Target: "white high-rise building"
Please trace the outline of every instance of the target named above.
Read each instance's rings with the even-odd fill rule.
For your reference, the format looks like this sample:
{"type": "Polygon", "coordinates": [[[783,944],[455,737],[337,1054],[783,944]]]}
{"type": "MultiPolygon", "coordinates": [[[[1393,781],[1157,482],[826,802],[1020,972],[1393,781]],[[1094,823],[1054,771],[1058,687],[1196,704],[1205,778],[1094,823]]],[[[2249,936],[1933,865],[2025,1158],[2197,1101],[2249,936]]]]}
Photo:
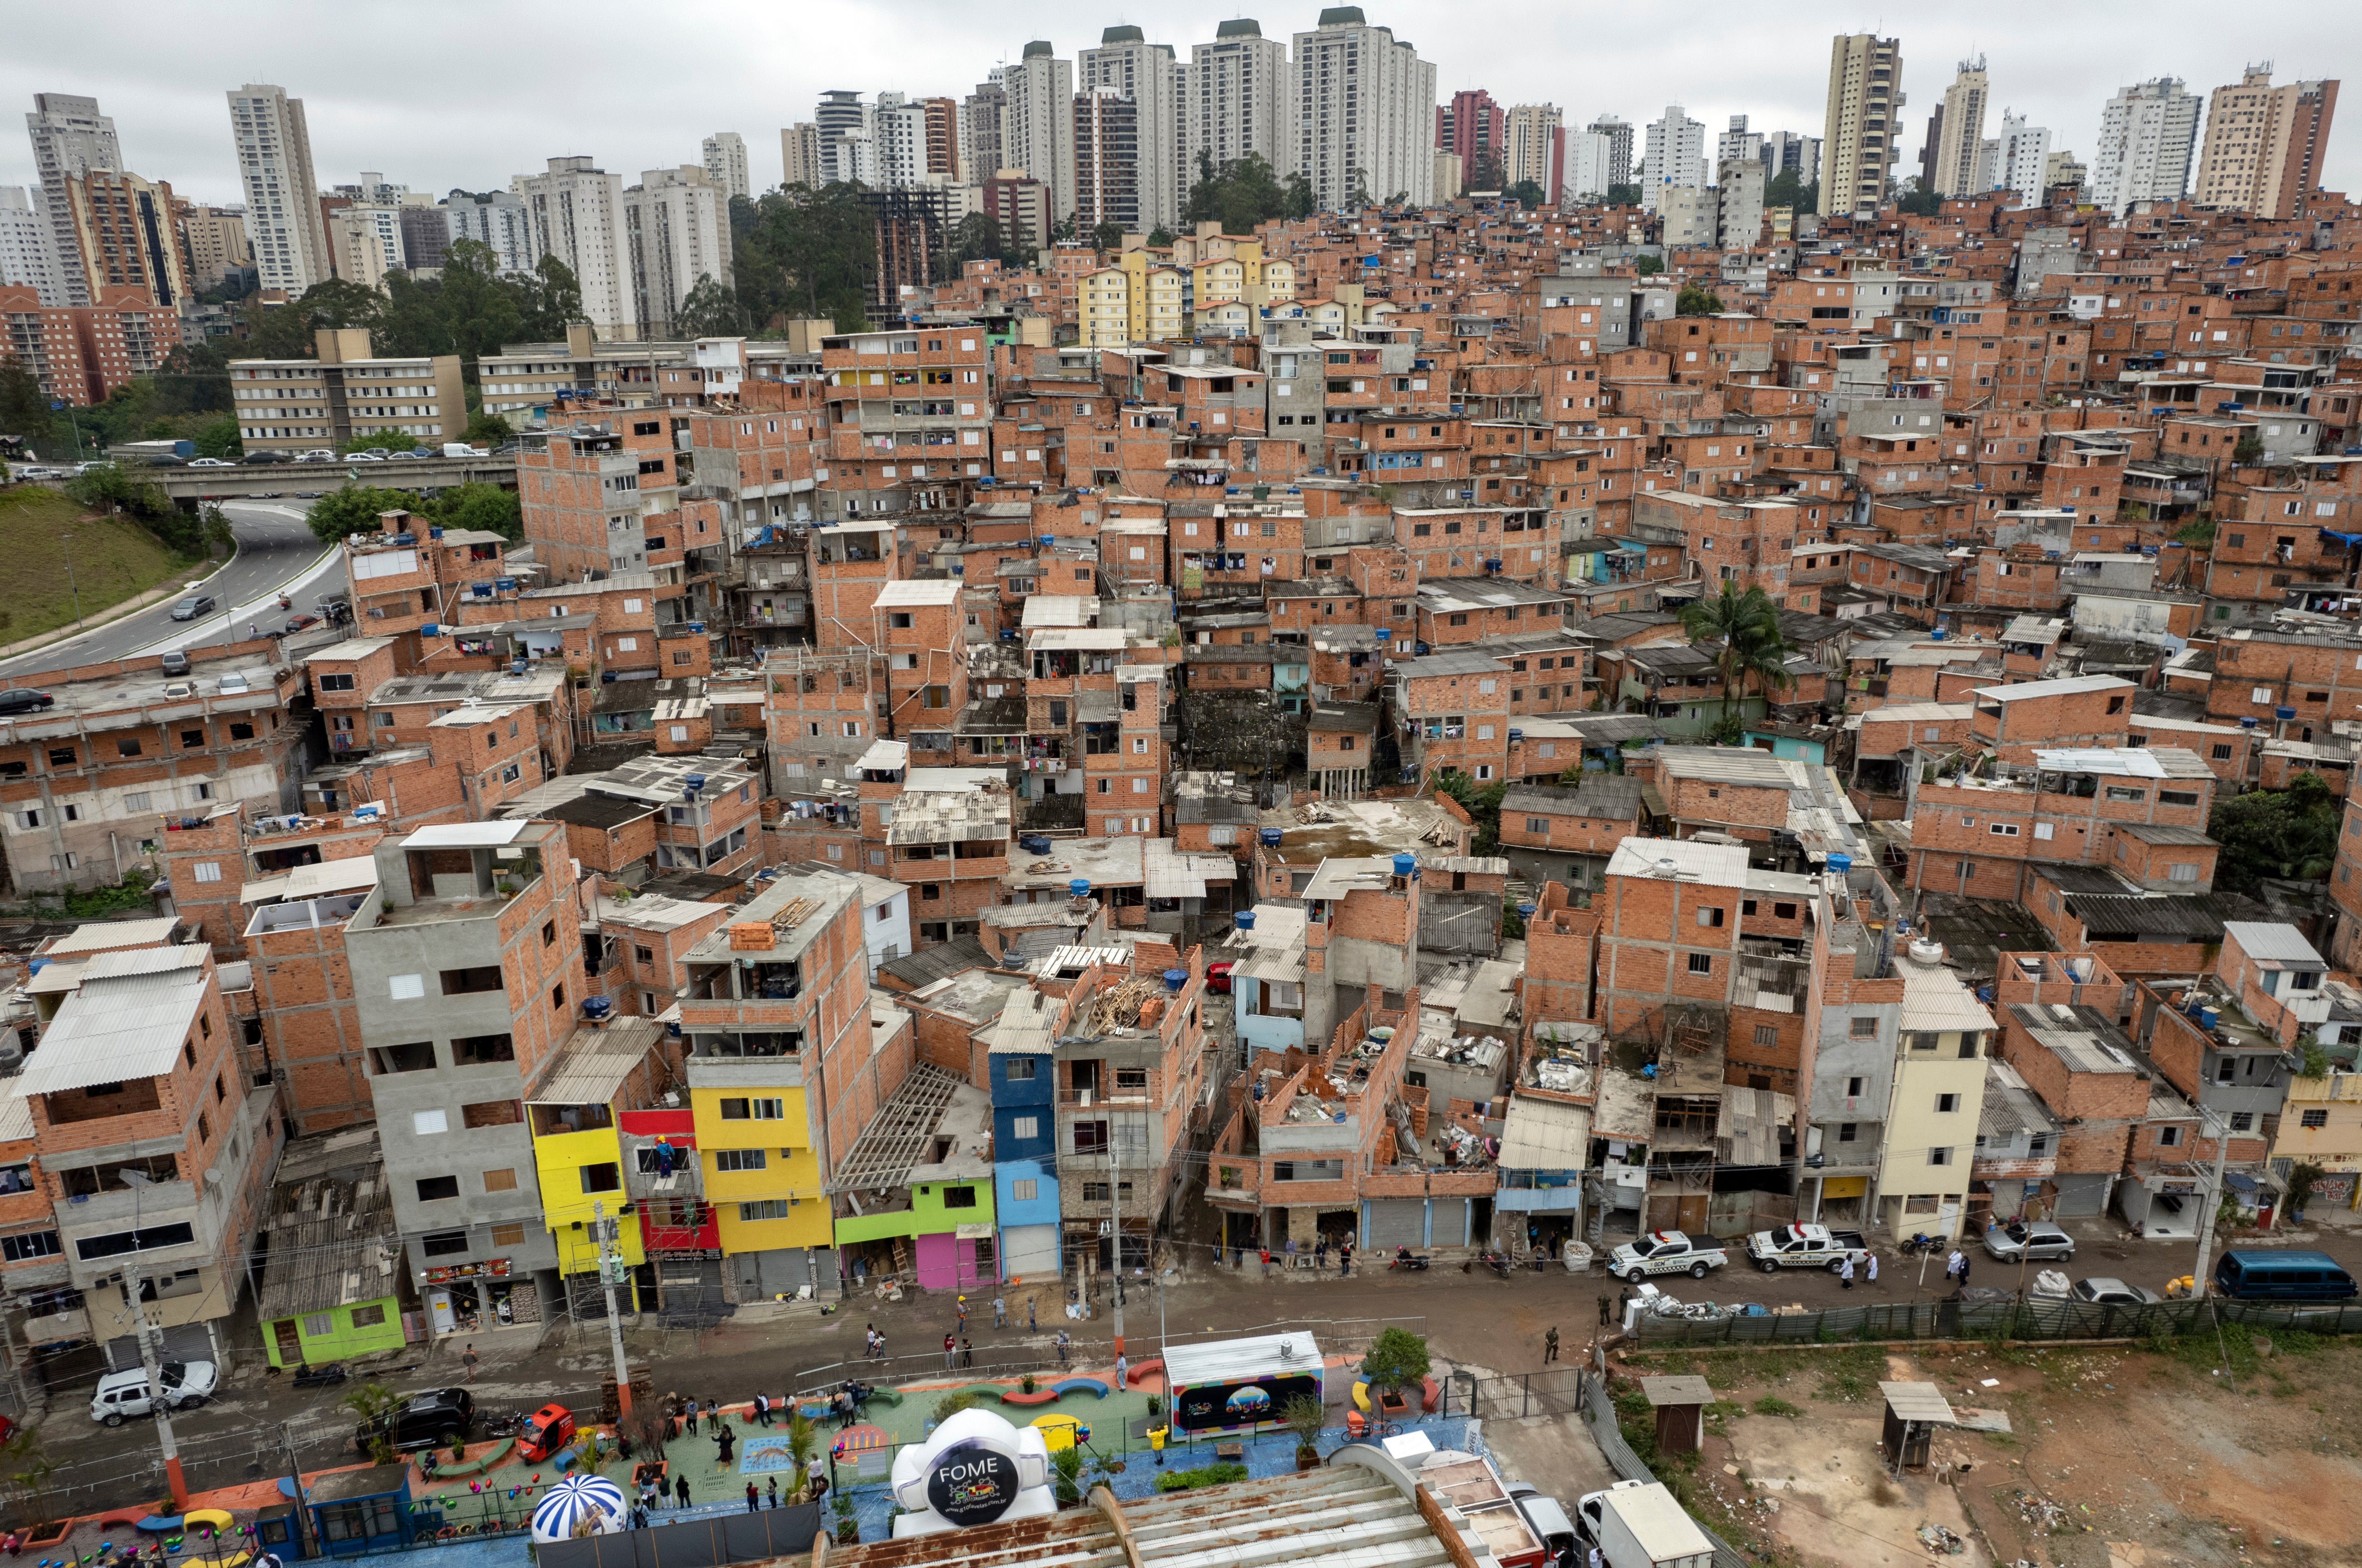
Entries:
{"type": "MultiPolygon", "coordinates": [[[[373,271],[381,281],[385,272],[404,270],[408,265],[400,223],[400,203],[370,194],[375,175],[364,173],[361,189],[364,197],[338,210],[337,215],[375,237],[378,258],[363,270],[373,271]]],[[[331,245],[338,257],[337,275],[347,277],[343,259],[349,243],[339,239],[331,245]]],[[[400,187],[384,187],[381,182],[378,188],[400,193],[400,187]]]]}
{"type": "Polygon", "coordinates": [[[95,168],[120,171],[125,168],[114,121],[100,113],[95,98],[64,94],[38,94],[27,121],[39,189],[49,199],[31,198],[29,210],[48,222],[50,233],[50,249],[61,304],[82,305],[90,304],[87,277],[68,203],[64,200],[65,180],[83,176],[95,168]]]}
{"type": "Polygon", "coordinates": [[[2050,149],[2050,131],[2046,127],[2028,126],[2025,116],[2015,115],[2005,109],[1997,140],[1994,187],[2017,193],[2019,205],[2039,204],[2043,198],[2046,166],[2050,149]]]}
{"type": "Polygon", "coordinates": [[[1860,33],[1833,39],[1827,83],[1819,188],[1819,213],[1824,215],[1872,213],[1885,204],[1893,187],[1893,168],[1900,155],[1898,127],[1906,98],[1902,89],[1903,62],[1898,39],[1860,33]]]}
{"type": "Polygon", "coordinates": [[[1749,130],[1749,116],[1745,115],[1729,116],[1727,129],[1717,137],[1715,153],[1715,165],[1717,170],[1733,160],[1749,159],[1761,161],[1764,144],[1764,136],[1749,130]]]}
{"type": "Polygon", "coordinates": [[[248,231],[261,288],[284,290],[293,297],[333,275],[302,100],[290,97],[277,85],[248,83],[226,95],[246,196],[248,231]]]}
{"type": "Polygon", "coordinates": [[[723,191],[725,200],[737,197],[752,198],[751,175],[745,141],[737,133],[723,131],[709,136],[702,143],[702,164],[723,191]]]}
{"type": "Polygon", "coordinates": [[[1748,249],[1757,245],[1761,230],[1767,174],[1758,148],[1751,155],[1719,160],[1716,168],[1716,243],[1726,249],[1748,249]]]}
{"type": "Polygon", "coordinates": [[[2187,92],[2180,79],[2163,77],[2122,88],[2104,105],[2098,146],[2091,166],[2090,191],[2094,203],[2121,216],[2137,201],[2177,201],[2186,193],[2200,125],[2202,98],[2187,92]]]}
{"type": "Polygon", "coordinates": [[[1612,180],[1613,139],[1600,131],[1587,130],[1568,134],[1561,198],[1567,202],[1595,202],[1604,200],[1612,180]]]}
{"type": "Polygon", "coordinates": [[[956,119],[959,164],[968,186],[979,186],[1007,163],[1004,158],[1006,109],[1005,66],[994,66],[988,71],[987,79],[959,103],[956,119]]]}
{"type": "Polygon", "coordinates": [[[1217,170],[1253,152],[1283,174],[1292,166],[1294,123],[1288,96],[1293,86],[1286,42],[1262,37],[1257,21],[1241,18],[1219,23],[1214,43],[1195,45],[1187,71],[1183,102],[1186,138],[1183,199],[1198,176],[1201,156],[1217,170]]]}
{"type": "Polygon", "coordinates": [[[1659,210],[1657,192],[1666,185],[1697,189],[1708,184],[1705,154],[1705,128],[1702,122],[1689,118],[1682,105],[1669,104],[1662,117],[1646,125],[1640,175],[1643,209],[1653,213],[1659,210]]]}
{"type": "Polygon", "coordinates": [[[494,269],[502,273],[520,274],[532,271],[535,259],[526,204],[518,196],[509,192],[490,193],[479,197],[455,191],[443,208],[451,242],[469,241],[485,246],[492,253],[494,269]]]}
{"type": "Polygon", "coordinates": [[[1505,116],[1505,178],[1510,187],[1529,180],[1543,190],[1545,203],[1557,201],[1561,193],[1558,182],[1564,171],[1553,167],[1563,124],[1562,111],[1551,104],[1513,105],[1505,116]]]}
{"type": "Polygon", "coordinates": [[[1184,115],[1187,72],[1170,45],[1147,43],[1142,29],[1133,25],[1106,28],[1100,47],[1081,51],[1077,58],[1077,92],[1113,92],[1136,105],[1137,189],[1139,222],[1145,229],[1177,227],[1184,193],[1189,180],[1187,129],[1184,115]]]}
{"type": "Polygon", "coordinates": [[[866,154],[856,149],[855,160],[863,184],[878,189],[907,190],[925,182],[927,165],[927,127],[925,105],[911,102],[902,92],[880,93],[870,116],[868,146],[866,154]]]}
{"type": "Polygon", "coordinates": [[[856,156],[844,151],[844,142],[866,138],[871,128],[874,107],[861,102],[861,94],[856,91],[833,90],[823,92],[815,110],[820,183],[849,182],[858,178],[856,156]]]}
{"type": "Polygon", "coordinates": [[[725,288],[733,283],[727,193],[707,170],[698,164],[644,171],[641,182],[622,192],[632,315],[642,341],[675,337],[674,315],[700,280],[709,277],[725,288]]]}
{"type": "Polygon", "coordinates": [[[1056,224],[1074,214],[1076,199],[1073,61],[1055,59],[1052,43],[1037,40],[1025,44],[1020,62],[1004,70],[1003,166],[1023,170],[1048,188],[1051,220],[1056,224]]]}
{"type": "Polygon", "coordinates": [[[63,280],[55,258],[53,236],[46,205],[38,205],[24,187],[0,186],[0,283],[35,287],[43,306],[62,307],[67,304],[63,280]]]}
{"type": "Polygon", "coordinates": [[[1633,149],[1635,133],[1632,125],[1613,114],[1602,114],[1593,120],[1587,129],[1606,138],[1608,146],[1606,168],[1607,186],[1601,187],[1603,196],[1608,186],[1633,183],[1637,171],[1633,149]]]}
{"type": "Polygon", "coordinates": [[[1308,176],[1317,207],[1331,210],[1352,208],[1363,196],[1381,204],[1401,195],[1413,206],[1424,206],[1433,199],[1436,102],[1435,68],[1387,28],[1369,25],[1360,6],[1324,7],[1315,30],[1293,35],[1295,149],[1290,168],[1308,176]]]}
{"type": "Polygon", "coordinates": [[[1937,150],[1931,175],[1934,192],[1945,196],[1979,195],[1991,187],[1980,178],[1984,124],[1989,105],[1989,82],[1982,55],[1959,62],[1954,83],[1946,89],[1939,111],[1937,150]]]}
{"type": "Polygon", "coordinates": [[[554,256],[572,271],[579,289],[583,314],[602,338],[629,340],[636,328],[625,242],[621,176],[600,171],[589,156],[551,158],[544,173],[518,175],[512,180],[510,190],[525,203],[535,265],[546,255],[554,256]]]}

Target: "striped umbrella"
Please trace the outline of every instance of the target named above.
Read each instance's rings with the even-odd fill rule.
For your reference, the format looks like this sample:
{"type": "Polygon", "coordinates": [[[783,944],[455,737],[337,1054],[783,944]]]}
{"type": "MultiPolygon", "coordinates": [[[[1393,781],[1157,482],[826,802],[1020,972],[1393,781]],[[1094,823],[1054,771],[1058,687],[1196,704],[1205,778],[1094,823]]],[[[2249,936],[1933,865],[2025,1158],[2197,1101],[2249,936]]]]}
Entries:
{"type": "Polygon", "coordinates": [[[623,1491],[616,1483],[598,1474],[577,1474],[552,1485],[534,1508],[532,1518],[533,1537],[537,1542],[572,1540],[577,1525],[587,1517],[592,1520],[595,1530],[603,1531],[620,1528],[626,1511],[623,1491]]]}

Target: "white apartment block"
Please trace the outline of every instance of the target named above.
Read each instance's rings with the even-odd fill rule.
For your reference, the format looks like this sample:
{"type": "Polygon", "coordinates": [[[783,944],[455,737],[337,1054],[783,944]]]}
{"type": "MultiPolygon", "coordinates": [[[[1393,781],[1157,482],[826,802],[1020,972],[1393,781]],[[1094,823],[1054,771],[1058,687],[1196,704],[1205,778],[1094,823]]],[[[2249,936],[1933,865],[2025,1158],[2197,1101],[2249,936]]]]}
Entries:
{"type": "Polygon", "coordinates": [[[1559,192],[1553,187],[1553,149],[1564,122],[1562,111],[1551,104],[1514,105],[1507,111],[1505,126],[1505,176],[1509,186],[1529,181],[1543,189],[1546,201],[1555,199],[1559,192]]]}
{"type": "Polygon", "coordinates": [[[1708,184],[1705,125],[1689,117],[1682,105],[1669,105],[1661,117],[1646,125],[1639,177],[1644,211],[1660,212],[1660,191],[1666,187],[1704,187],[1708,184]]]}
{"type": "Polygon", "coordinates": [[[855,155],[844,149],[847,142],[866,142],[870,131],[873,106],[862,103],[859,92],[842,90],[824,91],[815,109],[815,130],[819,184],[850,181],[858,177],[855,155]]]}
{"type": "Polygon", "coordinates": [[[1214,43],[1194,45],[1183,93],[1187,147],[1183,196],[1197,178],[1202,153],[1217,170],[1253,152],[1280,172],[1288,170],[1294,149],[1288,95],[1293,83],[1286,42],[1262,37],[1258,22],[1242,18],[1219,23],[1214,43]]]}
{"type": "Polygon", "coordinates": [[[84,305],[90,304],[87,279],[68,204],[63,198],[66,179],[85,176],[92,169],[125,170],[114,120],[101,114],[95,98],[64,94],[37,94],[27,122],[38,182],[37,190],[54,198],[45,203],[37,194],[29,208],[50,226],[49,253],[60,305],[84,305]]]}
{"type": "Polygon", "coordinates": [[[2090,191],[2094,203],[2121,216],[2136,202],[2177,200],[2186,193],[2200,125],[2202,98],[2187,92],[2180,79],[2163,77],[2121,88],[2104,105],[2098,146],[2092,162],[2090,191]]]}
{"type": "Polygon", "coordinates": [[[641,183],[624,190],[623,199],[634,321],[639,339],[651,342],[673,337],[672,317],[700,280],[708,277],[727,287],[733,283],[727,193],[701,165],[684,165],[644,171],[641,183]]]}
{"type": "Polygon", "coordinates": [[[1363,196],[1380,204],[1402,194],[1415,207],[1433,201],[1436,70],[1387,28],[1368,25],[1361,6],[1324,7],[1315,30],[1294,35],[1294,112],[1296,148],[1291,168],[1309,179],[1317,207],[1331,210],[1352,209],[1363,196]]]}
{"type": "Polygon", "coordinates": [[[588,156],[549,158],[545,173],[514,176],[510,188],[525,204],[535,264],[545,255],[554,255],[573,271],[579,288],[583,311],[601,337],[630,338],[636,329],[624,234],[623,190],[620,176],[599,171],[588,156]]]}
{"type": "Polygon", "coordinates": [[[66,305],[64,281],[56,262],[47,205],[38,205],[24,187],[0,186],[0,283],[35,287],[42,305],[55,308],[66,305]]]}
{"type": "Polygon", "coordinates": [[[512,193],[500,192],[474,200],[464,195],[442,204],[451,242],[466,240],[485,246],[492,254],[495,271],[506,274],[530,273],[538,259],[533,244],[529,212],[524,200],[512,193]]]}
{"type": "Polygon", "coordinates": [[[277,85],[249,83],[226,94],[246,199],[248,230],[261,288],[284,290],[293,297],[333,275],[302,100],[290,97],[277,85]]]}
{"type": "Polygon", "coordinates": [[[1569,201],[1604,199],[1612,180],[1613,140],[1607,134],[1588,130],[1569,134],[1562,181],[1562,198],[1569,201]]]}
{"type": "Polygon", "coordinates": [[[856,167],[863,167],[862,179],[869,187],[885,189],[909,189],[924,183],[927,165],[926,108],[900,93],[881,93],[871,114],[867,149],[855,150],[856,167]]]}
{"type": "Polygon", "coordinates": [[[1137,190],[1139,222],[1145,230],[1178,228],[1184,193],[1191,178],[1184,118],[1187,69],[1178,63],[1171,45],[1147,43],[1140,27],[1119,26],[1105,28],[1100,47],[1081,51],[1077,58],[1077,90],[1112,92],[1136,105],[1137,190]]]}
{"type": "Polygon", "coordinates": [[[1714,159],[1716,168],[1735,160],[1751,159],[1761,161],[1765,137],[1749,129],[1749,117],[1745,115],[1734,115],[1729,117],[1727,129],[1717,137],[1714,159]]]}
{"type": "Polygon", "coordinates": [[[2004,109],[1996,153],[1994,187],[2016,193],[2020,205],[2037,204],[2043,199],[2046,167],[2050,149],[2051,132],[2046,127],[2029,126],[2025,117],[2004,109]]]}
{"type": "Polygon", "coordinates": [[[701,149],[703,166],[722,189],[725,199],[752,196],[751,177],[745,140],[737,133],[723,131],[704,138],[701,149]]]}
{"type": "Polygon", "coordinates": [[[1026,44],[1020,62],[1004,70],[1003,166],[1022,170],[1047,186],[1052,222],[1062,221],[1075,211],[1076,188],[1074,158],[1074,62],[1054,58],[1051,43],[1036,41],[1026,44]]]}

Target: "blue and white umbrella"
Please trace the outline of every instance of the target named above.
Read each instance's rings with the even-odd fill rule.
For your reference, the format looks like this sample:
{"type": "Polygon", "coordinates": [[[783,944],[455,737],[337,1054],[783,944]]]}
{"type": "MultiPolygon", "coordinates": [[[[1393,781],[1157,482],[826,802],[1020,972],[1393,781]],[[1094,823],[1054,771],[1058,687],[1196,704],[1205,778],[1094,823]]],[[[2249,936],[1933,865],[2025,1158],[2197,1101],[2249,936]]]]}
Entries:
{"type": "Polygon", "coordinates": [[[554,1541],[573,1539],[579,1523],[589,1518],[595,1534],[622,1529],[626,1511],[624,1492],[615,1482],[596,1474],[579,1474],[568,1477],[551,1485],[532,1511],[533,1538],[538,1541],[554,1541]]]}

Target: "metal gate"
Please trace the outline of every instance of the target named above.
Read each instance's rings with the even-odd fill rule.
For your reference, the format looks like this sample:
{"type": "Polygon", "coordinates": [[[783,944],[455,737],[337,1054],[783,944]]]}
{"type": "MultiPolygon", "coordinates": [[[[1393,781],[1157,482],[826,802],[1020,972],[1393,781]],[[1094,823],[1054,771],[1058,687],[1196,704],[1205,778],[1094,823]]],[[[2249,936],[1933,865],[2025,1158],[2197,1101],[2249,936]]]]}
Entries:
{"type": "Polygon", "coordinates": [[[1406,1245],[1418,1248],[1425,1244],[1426,1200],[1421,1198],[1372,1200],[1369,1205],[1369,1232],[1363,1242],[1365,1248],[1375,1249],[1406,1245]]]}
{"type": "MultiPolygon", "coordinates": [[[[206,1322],[196,1322],[164,1328],[159,1333],[159,1361],[215,1361],[218,1357],[206,1322]]],[[[127,1334],[108,1340],[105,1350],[109,1370],[126,1370],[142,1365],[138,1337],[127,1334]]]]}

